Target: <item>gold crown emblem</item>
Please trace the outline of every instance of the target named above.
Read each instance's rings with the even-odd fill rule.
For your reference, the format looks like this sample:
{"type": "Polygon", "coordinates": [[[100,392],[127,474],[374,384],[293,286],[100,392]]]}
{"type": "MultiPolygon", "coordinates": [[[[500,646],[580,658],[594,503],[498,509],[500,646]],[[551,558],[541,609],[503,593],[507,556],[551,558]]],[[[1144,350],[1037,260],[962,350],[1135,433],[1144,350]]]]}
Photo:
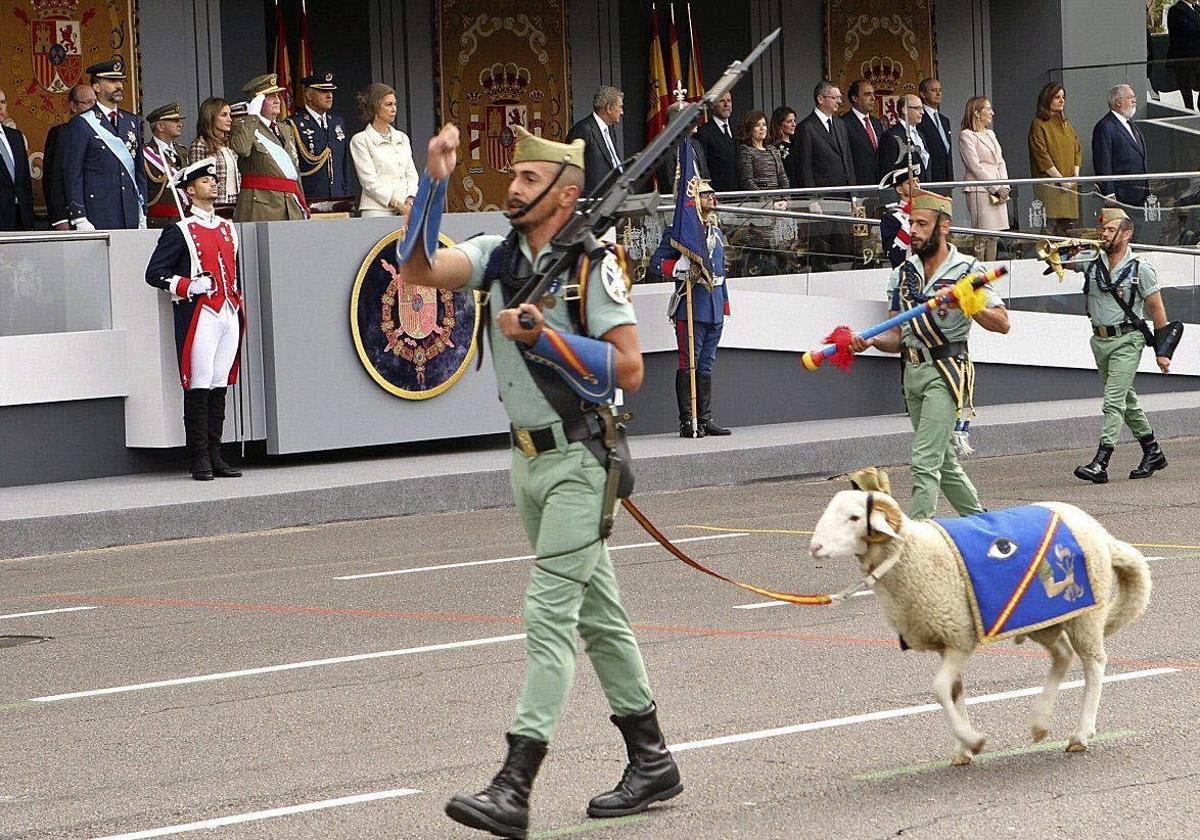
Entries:
{"type": "Polygon", "coordinates": [[[74,17],[80,0],[32,0],[31,5],[38,16],[44,18],[61,18],[70,19],[74,17]]]}
{"type": "Polygon", "coordinates": [[[881,87],[894,90],[904,74],[903,64],[886,56],[875,56],[863,62],[860,68],[860,75],[874,86],[881,87]]]}
{"type": "Polygon", "coordinates": [[[488,68],[484,68],[480,73],[479,80],[485,95],[491,97],[493,101],[507,100],[517,101],[523,96],[530,82],[530,71],[511,62],[506,64],[497,63],[488,68]]]}
{"type": "Polygon", "coordinates": [[[473,90],[468,92],[467,92],[465,97],[471,105],[478,105],[481,101],[483,97],[482,93],[477,90],[473,90]]]}
{"type": "Polygon", "coordinates": [[[545,93],[540,90],[533,90],[528,94],[528,98],[531,103],[539,104],[545,99],[545,93]]]}

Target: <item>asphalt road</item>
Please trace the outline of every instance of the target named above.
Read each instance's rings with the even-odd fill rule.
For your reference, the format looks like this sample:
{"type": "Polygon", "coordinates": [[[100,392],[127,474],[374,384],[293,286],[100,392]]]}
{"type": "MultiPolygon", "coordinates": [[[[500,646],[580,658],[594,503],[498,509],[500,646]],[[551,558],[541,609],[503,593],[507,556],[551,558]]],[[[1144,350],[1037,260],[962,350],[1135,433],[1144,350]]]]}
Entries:
{"type": "MultiPolygon", "coordinates": [[[[441,807],[452,793],[478,790],[498,768],[524,668],[519,608],[530,550],[510,509],[369,521],[1,562],[0,645],[0,838],[466,838],[481,836],[446,820],[441,807]],[[19,636],[51,637],[23,645],[19,636]]],[[[638,629],[669,741],[677,747],[686,791],[644,815],[610,821],[587,820],[586,801],[618,780],[625,760],[594,675],[582,657],[571,702],[534,790],[532,837],[643,838],[1191,838],[1200,834],[1200,766],[1195,745],[1200,632],[1196,626],[1200,455],[1194,440],[1169,443],[1170,468],[1149,481],[1124,480],[1137,458],[1136,445],[1119,447],[1109,486],[1082,485],[1069,473],[1091,453],[1069,452],[968,462],[989,508],[1049,499],[1075,502],[1153,558],[1154,596],[1143,620],[1110,641],[1108,675],[1098,737],[1085,755],[1063,754],[1083,692],[1063,691],[1050,743],[1033,746],[1028,733],[1031,699],[1010,693],[1040,686],[1048,662],[1029,646],[995,645],[972,658],[965,681],[974,724],[989,736],[985,755],[969,768],[950,768],[950,734],[940,711],[929,711],[935,656],[901,652],[871,596],[839,606],[739,608],[762,600],[687,568],[656,547],[630,547],[614,554],[627,608],[638,629]]],[[[811,479],[638,496],[642,509],[699,559],[734,577],[794,592],[835,592],[854,580],[854,569],[816,566],[807,554],[807,534],[838,484],[811,479]]],[[[610,545],[635,546],[650,539],[623,515],[610,545]]],[[[892,470],[898,498],[907,502],[908,472],[892,470]]]]}

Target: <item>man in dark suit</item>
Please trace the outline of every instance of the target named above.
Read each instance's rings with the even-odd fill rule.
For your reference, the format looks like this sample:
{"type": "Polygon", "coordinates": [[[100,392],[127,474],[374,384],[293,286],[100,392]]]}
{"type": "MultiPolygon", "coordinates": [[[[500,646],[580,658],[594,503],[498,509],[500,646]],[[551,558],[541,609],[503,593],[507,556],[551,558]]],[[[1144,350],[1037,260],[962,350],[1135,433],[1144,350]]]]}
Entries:
{"type": "Polygon", "coordinates": [[[68,92],[68,107],[71,115],[66,122],[53,126],[48,130],[43,153],[43,163],[42,186],[47,209],[47,219],[54,230],[71,230],[66,205],[66,194],[63,178],[62,157],[61,153],[63,140],[70,118],[95,108],[96,97],[91,85],[78,84],[68,92]]]}
{"type": "Polygon", "coordinates": [[[118,58],[92,65],[87,70],[98,101],[93,109],[74,118],[69,122],[63,144],[63,173],[69,218],[75,229],[83,231],[146,227],[145,206],[147,187],[140,121],[137,116],[118,107],[123,100],[126,71],[123,59],[118,58]]]}
{"type": "Polygon", "coordinates": [[[708,119],[696,133],[696,143],[702,150],[709,169],[712,185],[719,192],[736,191],[738,187],[736,168],[737,152],[737,145],[732,135],[731,119],[733,106],[731,93],[727,91],[709,113],[708,119]]]}
{"type": "Polygon", "coordinates": [[[349,139],[343,118],[331,112],[337,87],[332,72],[319,72],[303,78],[305,107],[289,119],[297,135],[303,191],[309,202],[354,196],[360,191],[349,151],[349,139]]]}
{"type": "MultiPolygon", "coordinates": [[[[695,139],[698,127],[693,127],[689,137],[677,140],[670,154],[665,155],[658,168],[659,188],[660,193],[667,194],[673,194],[676,181],[676,174],[678,169],[681,144],[685,142],[690,144],[696,165],[697,171],[703,179],[708,180],[708,169],[703,148],[695,139]]],[[[687,107],[688,102],[680,101],[672,104],[668,110],[668,126],[687,107]]]]}
{"type": "Polygon", "coordinates": [[[565,139],[568,144],[579,138],[585,141],[585,194],[590,194],[613,169],[621,169],[624,156],[620,134],[615,128],[623,116],[623,92],[612,86],[600,86],[593,95],[593,111],[573,126],[565,139]]]}
{"type": "MultiPolygon", "coordinates": [[[[1186,59],[1200,59],[1200,8],[1194,0],[1178,0],[1167,12],[1167,26],[1169,39],[1167,56],[1169,60],[1186,59]]],[[[1193,109],[1195,101],[1193,95],[1200,69],[1200,61],[1182,61],[1170,65],[1177,78],[1185,109],[1193,109]]]]}
{"type": "MultiPolygon", "coordinates": [[[[842,100],[840,89],[830,81],[822,80],[814,89],[815,110],[799,123],[793,139],[793,149],[784,164],[793,188],[834,187],[855,184],[855,171],[845,124],[835,116],[842,100]]],[[[811,266],[814,270],[827,270],[849,258],[851,247],[850,229],[843,224],[832,222],[815,222],[808,226],[810,240],[811,266]]],[[[811,197],[815,205],[819,199],[844,199],[846,194],[824,194],[811,197]]]]}
{"type": "Polygon", "coordinates": [[[940,113],[943,91],[940,81],[934,78],[928,78],[920,82],[918,91],[924,107],[924,118],[917,127],[929,155],[926,182],[954,181],[953,148],[954,150],[950,120],[940,113]]]}
{"type": "Polygon", "coordinates": [[[918,129],[925,116],[923,103],[917,96],[909,94],[901,97],[899,105],[901,120],[886,131],[881,141],[877,157],[876,181],[881,183],[890,173],[902,166],[907,168],[910,151],[914,167],[924,177],[929,165],[931,156],[918,129]]]}
{"type": "Polygon", "coordinates": [[[885,130],[882,124],[874,115],[876,105],[873,84],[865,79],[858,79],[850,85],[848,93],[852,107],[842,118],[849,141],[855,176],[853,183],[860,185],[874,185],[880,182],[876,177],[878,149],[885,130]]]}
{"type": "MultiPolygon", "coordinates": [[[[1137,97],[1129,85],[1117,85],[1109,90],[1108,98],[1110,111],[1096,123],[1092,135],[1092,159],[1095,172],[1097,176],[1140,174],[1147,173],[1146,148],[1144,138],[1132,119],[1136,112],[1137,97]]],[[[1140,206],[1144,204],[1148,189],[1146,181],[1114,181],[1110,182],[1098,182],[1097,186],[1106,197],[1129,205],[1140,206]]]]}
{"type": "Polygon", "coordinates": [[[815,109],[798,124],[793,143],[793,151],[784,164],[792,186],[796,188],[831,187],[856,184],[854,164],[845,124],[834,116],[842,101],[840,90],[829,81],[823,80],[814,89],[815,109]]]}
{"type": "Polygon", "coordinates": [[[33,229],[33,211],[32,182],[25,139],[21,132],[4,124],[8,119],[6,93],[0,89],[0,231],[27,231],[33,229]]]}

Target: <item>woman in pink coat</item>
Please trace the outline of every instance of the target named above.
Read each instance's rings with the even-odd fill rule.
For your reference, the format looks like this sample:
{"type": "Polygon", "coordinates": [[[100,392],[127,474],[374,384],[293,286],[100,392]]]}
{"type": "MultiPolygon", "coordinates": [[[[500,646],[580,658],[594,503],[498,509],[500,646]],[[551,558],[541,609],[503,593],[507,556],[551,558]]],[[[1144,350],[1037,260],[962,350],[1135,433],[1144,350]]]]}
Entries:
{"type": "MultiPolygon", "coordinates": [[[[992,128],[994,112],[989,100],[983,96],[974,96],[967,102],[958,140],[959,152],[965,167],[965,181],[991,181],[1009,178],[1001,146],[992,128]]],[[[1010,229],[1008,200],[1012,189],[1007,185],[981,185],[964,187],[973,228],[1001,231],[1010,229]]],[[[979,236],[976,241],[976,257],[983,262],[996,260],[997,237],[979,236]]]]}

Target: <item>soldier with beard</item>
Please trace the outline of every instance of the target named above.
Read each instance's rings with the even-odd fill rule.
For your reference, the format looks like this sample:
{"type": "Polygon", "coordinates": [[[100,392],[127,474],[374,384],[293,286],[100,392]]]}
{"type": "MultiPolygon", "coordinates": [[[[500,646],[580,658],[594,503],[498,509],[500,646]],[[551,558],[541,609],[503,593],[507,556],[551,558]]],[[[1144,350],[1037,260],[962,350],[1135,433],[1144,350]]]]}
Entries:
{"type": "Polygon", "coordinates": [[[602,521],[609,504],[608,475],[597,454],[601,412],[610,412],[614,387],[636,392],[643,380],[643,365],[623,252],[614,248],[595,260],[584,255],[540,306],[513,301],[530,277],[555,261],[553,238],[571,218],[585,183],[583,140],[564,145],[517,130],[505,211],[513,227],[509,236],[479,235],[452,248],[438,249],[436,243],[448,182],[457,164],[458,130],[449,124],[429,142],[427,164],[412,210],[408,235],[397,251],[405,282],[451,290],[469,289],[481,291],[500,396],[512,425],[512,484],[517,510],[537,557],[530,567],[523,611],[527,631],[525,684],[508,737],[506,763],[484,791],[452,797],[445,812],[457,822],[504,837],[527,837],[530,789],[563,712],[574,675],[577,635],[582,638],[627,749],[629,764],[616,788],[591,798],[586,812],[593,817],[617,817],[638,813],[683,791],[678,769],[664,741],[643,660],[620,598],[602,521]],[[577,376],[586,381],[587,401],[566,381],[577,376]]]}
{"type": "MultiPolygon", "coordinates": [[[[965,411],[970,412],[975,370],[968,354],[967,341],[973,320],[989,332],[1008,333],[1009,317],[997,292],[984,286],[988,306],[971,318],[966,317],[953,299],[896,328],[867,340],[856,336],[852,348],[857,353],[872,347],[886,353],[900,353],[905,366],[904,395],[914,430],[912,465],[913,491],[909,515],[916,520],[935,516],[939,489],[961,516],[983,512],[976,489],[959,464],[954,443],[954,432],[965,411]]],[[[892,316],[921,304],[970,273],[984,274],[985,269],[974,257],[962,254],[948,241],[952,209],[951,198],[922,190],[913,198],[910,223],[912,256],[893,271],[887,288],[892,316]]]]}

